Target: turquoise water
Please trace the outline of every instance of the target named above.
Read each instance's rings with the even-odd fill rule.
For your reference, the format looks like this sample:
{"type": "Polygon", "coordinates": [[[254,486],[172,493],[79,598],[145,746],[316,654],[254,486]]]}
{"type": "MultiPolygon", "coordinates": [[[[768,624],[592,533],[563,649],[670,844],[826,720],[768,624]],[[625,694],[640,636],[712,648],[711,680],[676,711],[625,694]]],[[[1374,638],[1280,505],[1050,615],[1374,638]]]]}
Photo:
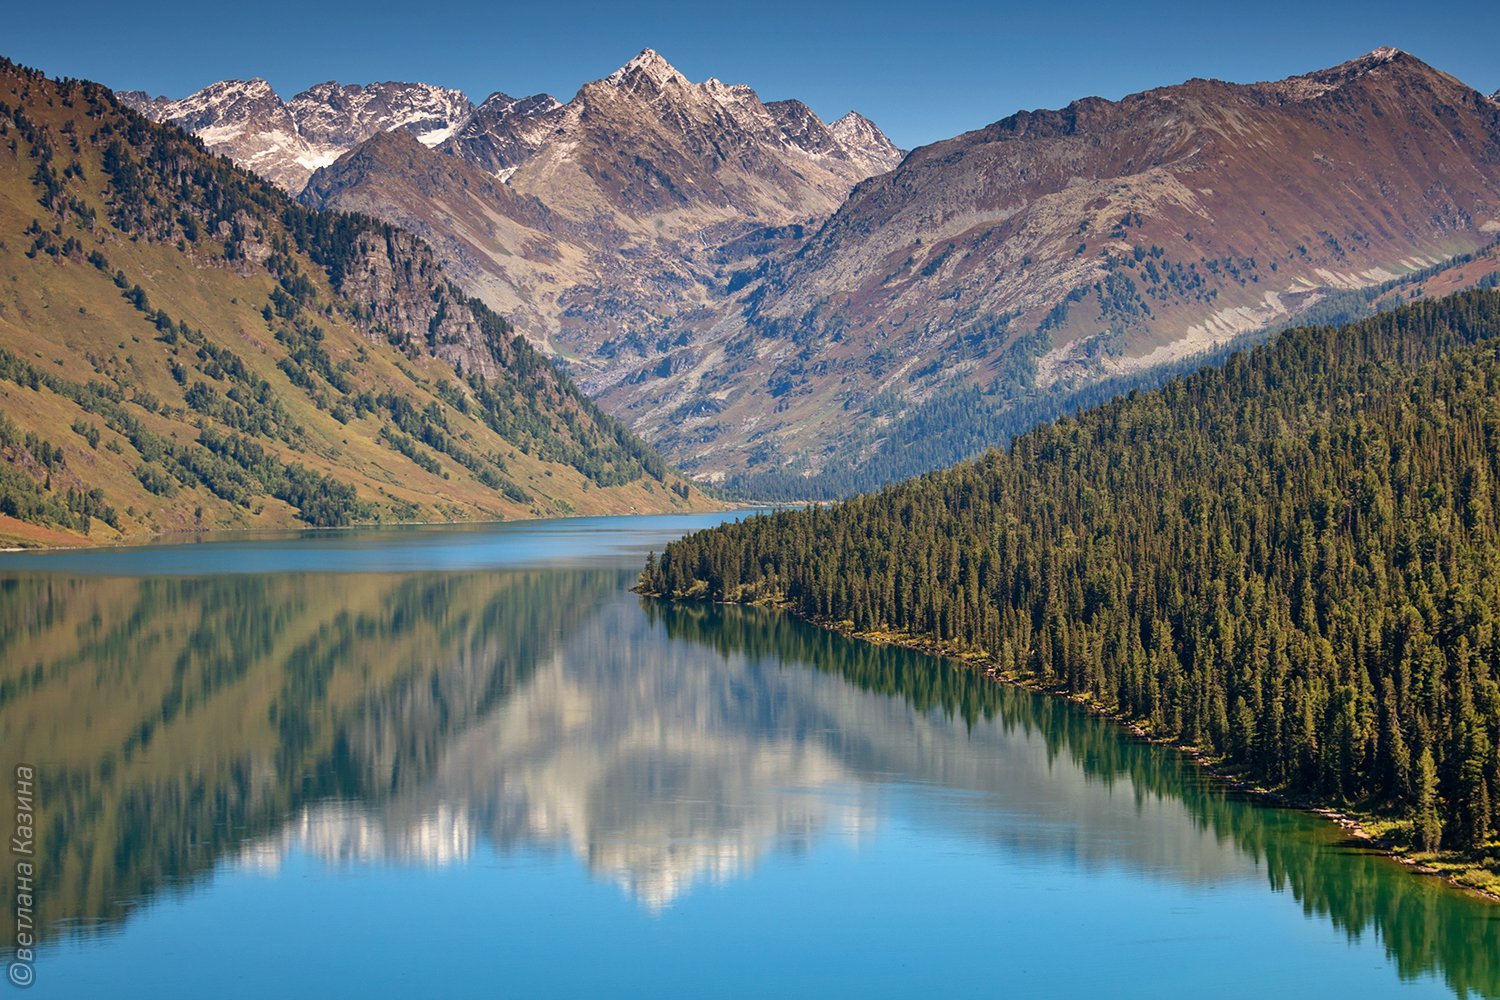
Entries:
{"type": "MultiPolygon", "coordinates": [[[[1500,995],[1500,912],[1341,842],[1339,831],[1302,813],[1264,808],[1213,785],[1170,752],[1137,744],[1065,703],[983,683],[928,656],[853,642],[765,611],[646,602],[627,591],[646,552],[713,517],[584,519],[503,526],[369,530],[0,558],[0,763],[37,769],[37,911],[43,934],[31,997],[814,996],[1500,995]]],[[[9,864],[0,873],[7,902],[16,894],[9,864]]]]}

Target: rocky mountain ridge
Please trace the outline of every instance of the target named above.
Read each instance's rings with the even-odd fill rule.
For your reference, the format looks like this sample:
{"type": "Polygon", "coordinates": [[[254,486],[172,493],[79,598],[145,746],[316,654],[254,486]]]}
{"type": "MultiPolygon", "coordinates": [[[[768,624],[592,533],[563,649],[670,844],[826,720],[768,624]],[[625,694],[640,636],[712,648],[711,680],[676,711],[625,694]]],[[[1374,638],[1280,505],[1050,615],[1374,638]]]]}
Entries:
{"type": "MultiPolygon", "coordinates": [[[[592,124],[584,121],[611,92],[659,106],[664,119],[687,134],[705,125],[729,130],[729,144],[745,148],[761,142],[803,155],[849,183],[894,166],[902,154],[871,121],[852,111],[830,126],[799,100],[763,104],[751,88],[711,79],[694,85],[654,50],[647,49],[604,79],[586,85],[567,105],[544,93],[518,99],[497,91],[477,107],[459,91],[421,83],[318,84],[283,102],[264,79],[219,81],[183,99],[150,96],[141,91],[121,91],[121,100],[155,120],[176,124],[204,140],[206,145],[298,194],[312,173],[376,134],[400,128],[508,181],[518,167],[548,146],[576,144],[592,124]]],[[[701,153],[719,137],[688,134],[690,150],[701,153]]],[[[741,206],[754,217],[758,206],[748,203],[741,206]]]]}
{"type": "Polygon", "coordinates": [[[534,341],[571,359],[579,379],[588,384],[614,378],[616,345],[643,330],[705,317],[722,297],[721,267],[712,259],[724,243],[766,226],[805,225],[833,211],[857,181],[898,161],[901,153],[864,117],[847,115],[836,132],[800,101],[762,102],[749,86],[689,81],[657,52],[647,50],[607,77],[587,84],[566,104],[544,93],[518,99],[505,94],[490,95],[451,138],[426,155],[413,144],[374,140],[316,174],[302,194],[315,207],[359,210],[399,222],[432,242],[463,284],[515,319],[534,341]]]}
{"type": "Polygon", "coordinates": [[[377,133],[398,129],[407,130],[431,146],[446,140],[473,111],[473,104],[459,91],[420,83],[380,82],[362,86],[324,82],[283,101],[265,79],[219,81],[181,100],[149,96],[139,90],[119,93],[120,100],[156,121],[175,124],[198,136],[212,152],[220,152],[295,194],[302,189],[313,172],[377,133]]]}
{"type": "Polygon", "coordinates": [[[283,105],[263,81],[218,84],[181,102],[152,101],[136,93],[130,100],[153,116],[170,118],[246,166],[282,180],[310,206],[365,212],[398,223],[432,243],[456,280],[517,322],[534,343],[575,360],[582,380],[608,377],[600,345],[668,318],[703,314],[718,298],[716,266],[706,259],[720,244],[758,227],[808,223],[833,211],[856,182],[896,163],[902,155],[869,119],[852,112],[830,126],[799,100],[763,103],[750,87],[713,80],[693,84],[658,53],[648,49],[613,73],[584,87],[566,104],[545,93],[519,98],[498,92],[466,111],[454,100],[426,117],[346,113],[351,97],[374,90],[321,85],[283,105]]]}

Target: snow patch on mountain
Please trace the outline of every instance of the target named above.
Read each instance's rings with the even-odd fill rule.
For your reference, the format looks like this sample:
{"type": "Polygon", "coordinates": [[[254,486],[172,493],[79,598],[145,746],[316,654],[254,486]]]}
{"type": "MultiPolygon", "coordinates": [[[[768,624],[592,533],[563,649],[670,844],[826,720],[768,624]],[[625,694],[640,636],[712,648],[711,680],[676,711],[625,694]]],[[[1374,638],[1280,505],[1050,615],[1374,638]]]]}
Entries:
{"type": "Polygon", "coordinates": [[[872,173],[883,172],[894,168],[905,155],[884,133],[875,123],[857,112],[852,110],[829,125],[830,131],[843,149],[852,157],[868,165],[872,173]]]}
{"type": "Polygon", "coordinates": [[[382,131],[406,128],[431,147],[448,139],[473,112],[473,104],[459,91],[421,83],[379,83],[364,85],[318,84],[284,102],[265,79],[219,81],[181,100],[153,99],[140,91],[120,95],[122,101],[157,120],[173,123],[195,134],[210,150],[222,153],[293,192],[300,191],[314,171],[329,164],[367,138],[382,131]]]}
{"type": "Polygon", "coordinates": [[[689,83],[683,75],[655,50],[647,48],[603,81],[607,84],[617,88],[641,81],[647,81],[659,89],[671,83],[685,86],[689,83]]]}

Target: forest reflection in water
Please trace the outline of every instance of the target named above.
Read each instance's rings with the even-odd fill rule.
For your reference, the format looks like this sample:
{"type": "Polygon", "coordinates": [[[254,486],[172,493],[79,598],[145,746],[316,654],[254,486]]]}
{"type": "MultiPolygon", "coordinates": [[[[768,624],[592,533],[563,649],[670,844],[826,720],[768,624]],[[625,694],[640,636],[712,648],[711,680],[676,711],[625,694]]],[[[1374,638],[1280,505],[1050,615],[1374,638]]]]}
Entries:
{"type": "Polygon", "coordinates": [[[1491,908],[1344,843],[1330,826],[1300,813],[1262,808],[1211,782],[1175,754],[1138,743],[1067,703],[999,686],[928,656],[851,641],[768,611],[646,602],[626,592],[632,570],[575,567],[501,571],[128,577],[10,574],[0,577],[0,743],[7,761],[28,760],[40,774],[38,846],[47,889],[37,897],[45,939],[121,926],[136,909],[199,884],[222,864],[273,870],[295,849],[338,863],[464,864],[482,841],[502,852],[559,846],[655,911],[710,883],[751,876],[767,856],[805,851],[826,837],[862,839],[886,821],[892,796],[920,796],[916,820],[1006,855],[1063,858],[1084,869],[1119,870],[1184,885],[1260,880],[1352,937],[1376,934],[1404,979],[1435,972],[1456,991],[1500,996],[1500,924],[1491,908]]]}

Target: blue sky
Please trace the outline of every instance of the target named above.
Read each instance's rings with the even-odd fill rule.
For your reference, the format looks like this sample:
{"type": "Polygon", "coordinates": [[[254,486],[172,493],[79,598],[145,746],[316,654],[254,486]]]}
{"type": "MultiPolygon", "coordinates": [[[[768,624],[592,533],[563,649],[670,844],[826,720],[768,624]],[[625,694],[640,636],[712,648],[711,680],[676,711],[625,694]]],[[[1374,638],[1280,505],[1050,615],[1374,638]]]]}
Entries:
{"type": "Polygon", "coordinates": [[[976,128],[1023,108],[1058,107],[1087,94],[1111,98],[1197,76],[1243,81],[1272,79],[1334,64],[1385,44],[1401,47],[1487,93],[1500,87],[1500,28],[1493,1],[1426,4],[1371,2],[1156,3],[1114,2],[991,4],[942,0],[835,2],[764,0],[733,3],[446,0],[400,4],[270,0],[236,3],[74,1],[65,10],[43,3],[13,4],[0,37],[0,54],[54,74],[91,78],[115,87],[181,96],[220,78],[263,76],[286,98],[317,81],[419,80],[461,88],[477,100],[498,89],[516,96],[546,90],[566,100],[585,81],[606,75],[644,47],[655,47],[690,78],[750,83],[767,100],[798,96],[829,120],[854,107],[879,122],[898,144],[909,147],[976,128]]]}

